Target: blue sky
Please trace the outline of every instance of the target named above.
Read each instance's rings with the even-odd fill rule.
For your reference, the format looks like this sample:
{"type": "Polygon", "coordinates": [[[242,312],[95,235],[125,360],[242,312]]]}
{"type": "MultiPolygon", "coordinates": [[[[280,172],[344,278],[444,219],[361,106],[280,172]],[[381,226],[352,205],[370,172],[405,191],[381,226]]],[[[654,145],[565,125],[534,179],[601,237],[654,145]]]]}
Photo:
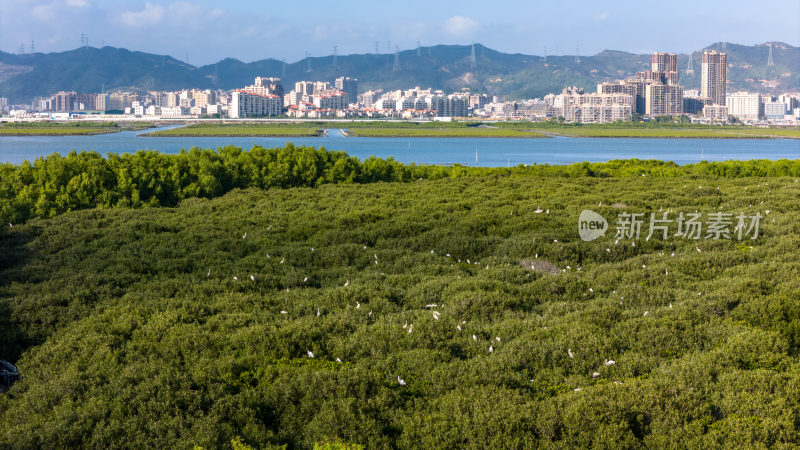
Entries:
{"type": "Polygon", "coordinates": [[[23,44],[28,52],[32,40],[38,52],[62,51],[80,46],[80,33],[85,32],[92,46],[108,45],[173,56],[194,64],[208,64],[228,56],[248,61],[272,57],[292,62],[302,59],[306,51],[313,56],[331,55],[336,44],[339,54],[374,52],[376,40],[380,51],[415,48],[418,41],[423,45],[481,43],[501,51],[542,55],[546,48],[548,54],[592,54],[607,49],[644,53],[656,51],[688,52],[721,40],[743,44],[783,41],[795,46],[800,45],[800,0],[738,1],[676,0],[657,2],[559,0],[555,1],[478,1],[442,2],[411,0],[399,2],[340,0],[328,2],[303,1],[287,2],[136,0],[0,0],[0,50],[17,53],[23,44]]]}

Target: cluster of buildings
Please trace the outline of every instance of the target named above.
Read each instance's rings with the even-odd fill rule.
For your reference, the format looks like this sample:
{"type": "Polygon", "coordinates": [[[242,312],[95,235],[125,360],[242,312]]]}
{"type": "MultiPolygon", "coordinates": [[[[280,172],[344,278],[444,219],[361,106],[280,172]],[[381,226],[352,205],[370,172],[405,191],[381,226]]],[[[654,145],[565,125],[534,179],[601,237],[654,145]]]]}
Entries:
{"type": "Polygon", "coordinates": [[[417,87],[405,90],[384,91],[380,89],[359,93],[357,79],[344,76],[335,79],[333,84],[326,81],[300,81],[287,93],[280,78],[256,77],[253,84],[232,91],[195,89],[170,92],[153,91],[145,94],[132,92],[92,93],[60,92],[51,96],[36,99],[29,109],[13,111],[5,98],[0,98],[0,113],[28,114],[32,111],[65,118],[75,114],[98,114],[113,112],[139,117],[168,118],[214,117],[239,119],[285,116],[296,118],[359,118],[388,117],[402,119],[429,119],[475,117],[503,120],[544,120],[561,117],[566,122],[603,123],[632,120],[637,117],[649,117],[686,115],[697,121],[727,122],[732,118],[745,123],[764,121],[796,124],[800,114],[800,94],[784,94],[776,97],[748,92],[727,93],[727,53],[712,51],[703,52],[700,89],[685,90],[680,84],[676,53],[653,53],[649,70],[642,71],[627,79],[598,83],[596,92],[588,92],[576,87],[567,87],[559,94],[548,94],[542,99],[500,102],[497,97],[462,92],[450,93],[417,87]]]}

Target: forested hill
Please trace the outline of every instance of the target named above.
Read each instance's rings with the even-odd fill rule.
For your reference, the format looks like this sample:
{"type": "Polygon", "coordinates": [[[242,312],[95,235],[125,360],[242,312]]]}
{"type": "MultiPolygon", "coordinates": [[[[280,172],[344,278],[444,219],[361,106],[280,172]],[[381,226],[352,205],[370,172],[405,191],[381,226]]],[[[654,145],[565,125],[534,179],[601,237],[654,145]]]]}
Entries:
{"type": "MultiPolygon", "coordinates": [[[[36,96],[47,95],[63,90],[87,92],[125,88],[148,90],[171,90],[185,88],[212,88],[233,89],[251,83],[255,76],[282,76],[287,87],[300,80],[332,81],[342,75],[359,78],[362,90],[377,88],[398,89],[418,86],[455,91],[464,89],[512,98],[540,97],[573,84],[593,90],[596,83],[626,77],[649,67],[650,55],[607,50],[595,55],[581,56],[578,63],[574,55],[542,56],[504,53],[475,44],[476,65],[473,69],[470,59],[471,46],[442,45],[402,51],[397,54],[398,70],[394,70],[395,54],[369,54],[339,55],[334,66],[334,56],[318,56],[286,64],[275,59],[266,59],[247,63],[230,58],[208,65],[196,67],[171,57],[108,47],[99,48],[87,47],[58,53],[17,55],[0,52],[0,96],[9,97],[12,102],[27,102],[36,96]]],[[[716,43],[705,48],[726,51],[729,55],[729,89],[733,91],[742,89],[776,93],[800,90],[800,49],[777,41],[773,46],[774,66],[767,67],[768,44],[750,46],[716,43]]],[[[699,89],[702,48],[693,53],[694,77],[685,74],[689,54],[680,54],[681,84],[687,89],[699,89]]]]}

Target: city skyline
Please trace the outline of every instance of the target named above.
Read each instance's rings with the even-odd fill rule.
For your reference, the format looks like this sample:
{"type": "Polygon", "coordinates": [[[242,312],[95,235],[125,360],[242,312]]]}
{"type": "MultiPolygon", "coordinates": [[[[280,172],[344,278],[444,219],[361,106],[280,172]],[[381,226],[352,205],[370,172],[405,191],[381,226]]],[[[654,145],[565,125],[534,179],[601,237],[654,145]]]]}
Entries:
{"type": "Polygon", "coordinates": [[[631,7],[629,2],[605,2],[601,5],[586,5],[571,1],[554,4],[529,5],[522,2],[505,2],[490,5],[474,1],[464,2],[457,7],[413,1],[397,5],[365,5],[348,0],[335,5],[312,4],[302,8],[280,5],[252,5],[239,1],[228,1],[223,9],[210,0],[174,1],[162,0],[117,2],[84,0],[0,0],[0,50],[11,53],[20,51],[55,52],[78,47],[86,42],[92,46],[107,45],[169,55],[194,65],[210,64],[226,57],[249,61],[273,58],[294,62],[306,57],[336,54],[386,53],[423,46],[477,42],[500,51],[540,55],[591,55],[606,49],[642,53],[661,51],[685,53],[719,41],[749,45],[771,41],[782,41],[794,46],[800,45],[800,8],[797,1],[771,1],[769,5],[679,1],[658,12],[631,7]]]}

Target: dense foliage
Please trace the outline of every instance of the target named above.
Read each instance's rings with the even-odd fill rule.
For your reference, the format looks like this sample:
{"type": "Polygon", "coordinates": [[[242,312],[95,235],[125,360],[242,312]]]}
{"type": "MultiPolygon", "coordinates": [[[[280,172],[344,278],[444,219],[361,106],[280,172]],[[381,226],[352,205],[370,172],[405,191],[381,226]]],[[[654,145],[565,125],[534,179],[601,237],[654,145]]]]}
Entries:
{"type": "MultiPolygon", "coordinates": [[[[18,364],[25,378],[0,397],[0,447],[265,447],[340,448],[342,442],[372,448],[512,448],[544,446],[627,448],[792,446],[800,442],[800,225],[798,176],[736,179],[689,175],[666,178],[533,177],[576,169],[543,167],[460,178],[393,183],[319,185],[315,188],[234,190],[217,199],[186,199],[173,208],[92,209],[0,228],[0,356],[18,364]],[[763,213],[762,234],[756,241],[659,239],[614,242],[613,231],[594,242],[583,242],[576,236],[576,216],[589,207],[612,221],[619,212],[682,211],[763,213]],[[530,270],[529,261],[548,262],[556,271],[530,270]]],[[[82,161],[101,173],[121,159],[76,155],[44,162],[36,175],[57,174],[44,168],[82,161]]],[[[189,154],[168,158],[145,152],[130,157],[158,177],[169,172],[156,163],[185,161],[189,154]]],[[[797,163],[753,162],[737,166],[742,171],[797,170],[797,163]]],[[[224,164],[268,151],[194,153],[224,164]]],[[[600,167],[608,171],[658,169],[654,163],[614,162],[600,167]]],[[[663,164],[677,175],[733,166],[705,164],[686,168],[663,164]]],[[[299,160],[326,154],[296,149],[299,160]]]]}
{"type": "Polygon", "coordinates": [[[603,163],[583,163],[561,166],[537,165],[508,168],[495,168],[404,165],[392,159],[368,158],[363,162],[344,153],[287,144],[285,148],[265,148],[256,146],[248,151],[231,146],[215,150],[195,148],[175,154],[164,154],[153,151],[141,151],[134,154],[110,154],[105,158],[97,152],[72,152],[65,156],[56,154],[17,166],[9,164],[0,165],[0,223],[19,223],[34,217],[52,217],[63,212],[98,207],[176,206],[183,199],[217,197],[237,188],[267,188],[312,187],[330,183],[362,183],[484,176],[509,176],[606,177],[647,176],[670,177],[687,175],[733,177],[766,176],[800,176],[800,160],[705,162],[681,166],[671,162],[632,160],[616,160],[603,163]]]}

